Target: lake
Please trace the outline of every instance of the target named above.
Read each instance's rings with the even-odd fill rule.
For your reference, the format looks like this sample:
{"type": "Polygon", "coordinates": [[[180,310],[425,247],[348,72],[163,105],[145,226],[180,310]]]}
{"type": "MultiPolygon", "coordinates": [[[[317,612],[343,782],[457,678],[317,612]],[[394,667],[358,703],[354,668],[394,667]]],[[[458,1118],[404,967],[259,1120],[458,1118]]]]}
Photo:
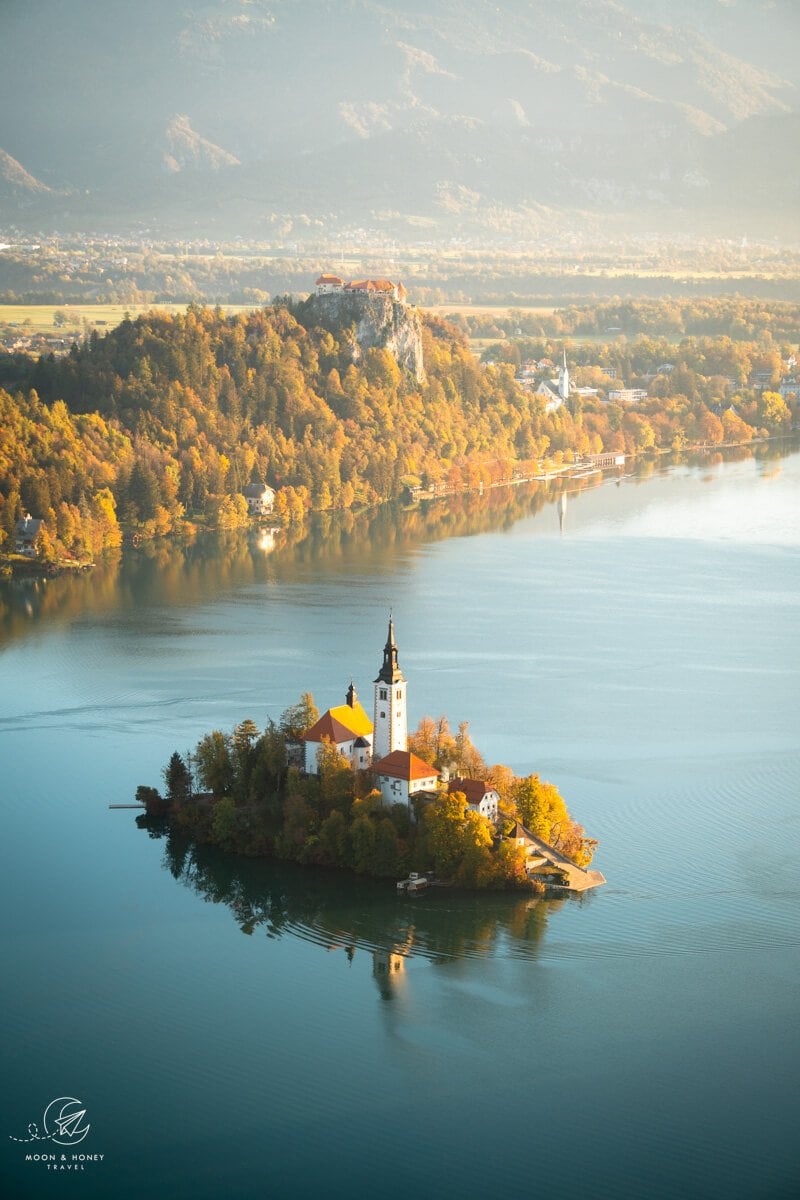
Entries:
{"type": "Polygon", "coordinates": [[[797,1151],[800,780],[798,649],[800,645],[800,452],[776,448],[643,470],[635,476],[515,489],[405,512],[398,509],[323,521],[313,535],[231,534],[147,547],[82,576],[0,583],[0,742],[5,853],[3,1166],[8,1195],[135,1198],[506,1197],[787,1200],[800,1190],[797,1151]],[[188,848],[137,828],[133,811],[110,811],[206,732],[252,718],[260,727],[309,689],[322,709],[340,702],[352,676],[369,710],[391,605],[413,725],[423,713],[463,721],[487,759],[551,779],[599,846],[594,863],[609,883],[584,897],[547,902],[517,896],[438,894],[400,900],[386,883],[188,848]],[[67,1118],[62,1142],[24,1140],[56,1129],[67,1118]]]}

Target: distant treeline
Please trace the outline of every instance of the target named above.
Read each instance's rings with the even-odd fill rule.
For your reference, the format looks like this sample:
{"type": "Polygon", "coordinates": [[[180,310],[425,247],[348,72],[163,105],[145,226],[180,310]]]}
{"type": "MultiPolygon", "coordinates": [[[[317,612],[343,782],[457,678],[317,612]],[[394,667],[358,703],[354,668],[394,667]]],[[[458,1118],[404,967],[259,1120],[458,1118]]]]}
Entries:
{"type": "Polygon", "coordinates": [[[766,335],[777,341],[787,340],[795,344],[800,334],[800,304],[790,302],[754,300],[737,297],[692,300],[670,299],[623,301],[571,305],[552,313],[530,313],[518,308],[503,310],[496,316],[491,313],[452,313],[447,318],[471,337],[490,338],[529,336],[562,337],[635,335],[640,333],[670,339],[685,335],[704,336],[722,335],[738,340],[757,340],[766,335]]]}

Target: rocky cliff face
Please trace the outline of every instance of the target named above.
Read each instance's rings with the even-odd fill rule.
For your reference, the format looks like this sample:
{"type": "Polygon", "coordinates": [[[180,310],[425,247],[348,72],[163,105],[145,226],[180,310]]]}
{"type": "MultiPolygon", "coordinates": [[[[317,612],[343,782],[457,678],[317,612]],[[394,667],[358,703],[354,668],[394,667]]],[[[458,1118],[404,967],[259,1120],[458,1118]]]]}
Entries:
{"type": "Polygon", "coordinates": [[[392,354],[400,367],[412,373],[419,383],[425,381],[420,319],[417,310],[383,295],[344,295],[333,294],[311,297],[308,302],[309,312],[315,322],[340,334],[343,329],[355,327],[351,344],[354,363],[360,361],[364,351],[373,348],[386,349],[392,354]]]}

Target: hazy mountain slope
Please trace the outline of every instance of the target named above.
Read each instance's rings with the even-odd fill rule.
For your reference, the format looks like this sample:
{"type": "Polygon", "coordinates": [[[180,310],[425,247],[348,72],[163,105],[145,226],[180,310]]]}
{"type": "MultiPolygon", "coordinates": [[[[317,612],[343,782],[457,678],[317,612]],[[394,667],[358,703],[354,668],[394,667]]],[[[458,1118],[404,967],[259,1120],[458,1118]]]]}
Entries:
{"type": "Polygon", "coordinates": [[[189,118],[184,114],[177,114],[168,122],[164,137],[164,152],[162,156],[162,162],[169,171],[178,172],[185,169],[218,171],[227,167],[238,166],[240,161],[236,156],[203,137],[192,128],[189,118]]]}
{"type": "Polygon", "coordinates": [[[48,187],[28,172],[19,162],[0,148],[0,197],[27,199],[34,195],[49,192],[48,187]]]}
{"type": "MultiPolygon", "coordinates": [[[[791,0],[500,0],[406,0],[399,8],[385,0],[195,0],[177,6],[142,0],[135,7],[118,0],[42,0],[34,7],[15,2],[0,10],[0,31],[12,51],[0,81],[0,142],[52,186],[81,188],[83,211],[111,213],[121,203],[126,217],[189,224],[225,213],[229,222],[262,222],[274,210],[371,223],[390,213],[428,218],[445,233],[459,223],[501,226],[536,205],[599,214],[632,212],[655,223],[690,208],[702,221],[752,215],[756,194],[741,186],[742,148],[752,142],[786,164],[787,117],[800,108],[800,69],[787,44],[798,20],[791,0]],[[30,61],[40,64],[45,85],[29,89],[30,61]]],[[[768,197],[757,199],[771,218],[788,213],[797,192],[794,168],[783,166],[768,197]]]]}

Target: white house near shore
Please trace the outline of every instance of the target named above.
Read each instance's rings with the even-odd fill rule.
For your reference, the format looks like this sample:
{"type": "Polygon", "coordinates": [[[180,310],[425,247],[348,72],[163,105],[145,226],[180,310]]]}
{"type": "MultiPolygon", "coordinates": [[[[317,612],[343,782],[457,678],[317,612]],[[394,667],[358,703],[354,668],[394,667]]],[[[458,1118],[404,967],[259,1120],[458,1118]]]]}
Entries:
{"type": "Polygon", "coordinates": [[[460,792],[464,794],[469,808],[495,823],[497,823],[500,798],[498,792],[486,781],[468,778],[449,778],[448,783],[448,790],[450,794],[460,792]]]}
{"type": "Polygon", "coordinates": [[[272,512],[275,500],[275,491],[268,485],[253,483],[243,489],[242,493],[247,503],[249,512],[253,515],[266,515],[272,512]]]}
{"type": "Polygon", "coordinates": [[[31,557],[36,557],[36,540],[43,526],[43,520],[33,517],[28,513],[16,522],[14,546],[16,553],[31,557]]]}

